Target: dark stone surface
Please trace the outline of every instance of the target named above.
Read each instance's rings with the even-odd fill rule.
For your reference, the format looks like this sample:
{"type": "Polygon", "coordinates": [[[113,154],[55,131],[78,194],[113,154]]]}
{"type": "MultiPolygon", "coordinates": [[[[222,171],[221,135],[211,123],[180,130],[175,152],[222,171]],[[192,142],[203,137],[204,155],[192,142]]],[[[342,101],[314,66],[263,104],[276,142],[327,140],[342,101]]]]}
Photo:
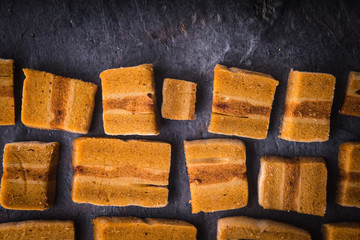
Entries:
{"type": "Polygon", "coordinates": [[[223,3],[207,1],[74,1],[4,1],[0,2],[0,57],[15,59],[16,126],[0,127],[0,155],[5,143],[25,140],[58,141],[62,144],[58,173],[57,201],[54,207],[46,211],[13,211],[0,208],[0,222],[34,219],[70,219],[75,220],[77,239],[92,239],[91,219],[103,215],[174,218],[183,219],[197,226],[199,239],[216,239],[216,222],[219,217],[242,215],[277,220],[293,224],[309,231],[315,240],[321,238],[320,228],[322,223],[338,221],[360,221],[360,209],[344,208],[334,203],[335,186],[337,175],[337,157],[339,143],[351,140],[360,140],[360,118],[338,115],[343,98],[348,74],[350,70],[360,71],[360,5],[358,1],[276,1],[227,1],[223,3]],[[132,138],[163,140],[172,144],[169,205],[165,208],[151,209],[136,207],[104,207],[73,203],[70,195],[72,175],[71,162],[72,141],[81,135],[58,131],[50,131],[27,128],[21,123],[20,116],[22,85],[24,77],[21,68],[32,68],[96,83],[100,87],[96,97],[96,105],[91,130],[87,136],[105,136],[102,125],[101,89],[99,76],[100,72],[108,68],[137,65],[144,63],[154,63],[158,106],[162,101],[161,90],[164,77],[178,78],[198,83],[196,117],[195,121],[178,121],[162,120],[161,135],[154,137],[118,137],[123,139],[132,138]],[[225,136],[207,133],[211,110],[213,67],[218,63],[268,73],[280,81],[275,97],[268,138],[261,141],[241,138],[246,143],[249,186],[249,205],[242,209],[212,213],[191,214],[190,196],[182,140],[225,136]],[[257,204],[257,178],[260,157],[265,154],[288,156],[325,156],[328,167],[328,204],[326,217],[318,217],[288,212],[265,210],[257,204]],[[334,104],[331,119],[331,139],[324,143],[298,143],[283,141],[278,138],[280,122],[283,110],[287,78],[290,68],[300,70],[333,73],[337,79],[334,104]]]}

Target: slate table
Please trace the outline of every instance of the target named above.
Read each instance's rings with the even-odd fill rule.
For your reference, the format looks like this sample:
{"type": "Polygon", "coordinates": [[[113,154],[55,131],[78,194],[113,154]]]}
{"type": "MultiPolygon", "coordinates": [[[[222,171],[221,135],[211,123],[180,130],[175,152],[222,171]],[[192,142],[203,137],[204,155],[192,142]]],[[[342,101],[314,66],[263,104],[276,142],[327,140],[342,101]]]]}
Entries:
{"type": "Polygon", "coordinates": [[[286,222],[308,230],[316,240],[321,238],[320,228],[323,223],[349,220],[360,221],[360,210],[355,208],[344,208],[334,203],[335,186],[337,175],[337,157],[339,143],[351,140],[360,140],[360,118],[338,115],[343,98],[349,70],[360,71],[360,1],[278,1],[253,0],[243,1],[90,1],[15,1],[1,0],[0,5],[0,57],[15,59],[16,126],[0,127],[0,155],[5,144],[9,142],[32,140],[47,141],[57,141],[62,144],[57,181],[57,196],[56,205],[47,211],[16,211],[0,208],[0,222],[17,221],[32,219],[70,219],[75,221],[77,239],[92,239],[91,219],[100,216],[128,216],[174,218],[185,220],[197,226],[199,239],[215,239],[217,218],[226,216],[243,215],[286,222]],[[20,115],[22,87],[24,77],[21,68],[32,68],[96,83],[99,87],[91,130],[87,136],[105,136],[102,123],[101,89],[99,75],[101,71],[110,68],[138,65],[143,63],[154,63],[157,96],[159,108],[162,101],[161,91],[163,79],[167,77],[189,80],[198,83],[196,119],[192,121],[174,121],[162,119],[161,135],[149,137],[143,136],[118,137],[122,139],[136,138],[166,141],[172,144],[172,158],[169,190],[169,204],[165,208],[153,209],[137,207],[105,207],[73,203],[71,199],[71,188],[72,174],[71,161],[72,141],[81,135],[58,131],[37,130],[25,127],[21,122],[20,115]],[[190,195],[183,149],[183,140],[219,137],[225,136],[207,133],[210,118],[212,95],[213,69],[216,63],[272,74],[280,82],[275,95],[268,138],[262,141],[242,138],[246,145],[249,188],[249,205],[241,209],[211,213],[191,214],[190,195]],[[266,154],[289,156],[325,156],[328,168],[328,204],[326,216],[320,217],[281,211],[264,210],[257,203],[257,179],[260,157],[266,154]],[[288,74],[291,68],[299,70],[332,73],[337,78],[334,102],[331,119],[331,135],[329,141],[322,143],[298,143],[285,141],[278,138],[288,74]]]}

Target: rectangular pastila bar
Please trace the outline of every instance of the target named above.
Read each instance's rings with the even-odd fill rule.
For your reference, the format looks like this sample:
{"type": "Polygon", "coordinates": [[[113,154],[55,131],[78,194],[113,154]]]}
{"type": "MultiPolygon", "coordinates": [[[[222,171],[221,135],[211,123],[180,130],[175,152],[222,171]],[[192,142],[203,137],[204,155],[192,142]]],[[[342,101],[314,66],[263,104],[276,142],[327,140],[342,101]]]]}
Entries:
{"type": "Polygon", "coordinates": [[[86,134],[89,130],[91,124],[95,102],[95,94],[98,86],[92,83],[70,78],[58,76],[50,73],[29,69],[23,69],[26,78],[24,81],[21,118],[24,125],[34,128],[57,130],[62,130],[70,132],[86,134]]]}
{"type": "Polygon", "coordinates": [[[29,141],[31,142],[18,142],[6,144],[4,149],[3,168],[3,174],[1,182],[0,200],[2,207],[9,209],[22,210],[44,210],[49,208],[55,204],[56,184],[57,169],[59,154],[59,150],[60,144],[56,142],[45,143],[41,142],[29,141]]]}
{"type": "Polygon", "coordinates": [[[84,138],[75,139],[73,145],[73,174],[72,197],[73,201],[79,203],[89,203],[97,205],[125,206],[132,205],[136,205],[146,207],[163,207],[167,205],[168,201],[168,181],[170,168],[171,152],[171,148],[170,144],[162,142],[138,140],[132,140],[124,141],[119,139],[101,138],[84,138]]]}
{"type": "Polygon", "coordinates": [[[323,239],[326,240],[356,240],[360,239],[360,223],[358,222],[342,222],[338,223],[333,223],[323,224],[322,229],[323,239]]]}
{"type": "Polygon", "coordinates": [[[153,64],[143,64],[138,66],[112,69],[105,70],[100,75],[102,86],[104,130],[106,134],[111,135],[159,135],[160,127],[159,115],[156,104],[155,84],[153,68],[153,64]]]}
{"type": "Polygon", "coordinates": [[[288,141],[307,142],[323,142],[329,140],[330,122],[330,115],[333,101],[335,86],[335,78],[333,75],[324,73],[316,73],[295,71],[291,69],[289,76],[286,96],[284,112],[282,121],[280,138],[288,141]]]}
{"type": "Polygon", "coordinates": [[[192,225],[184,221],[177,220],[161,219],[150,218],[142,219],[135,217],[100,217],[93,220],[94,240],[136,240],[140,239],[157,240],[196,240],[197,229],[192,225]]]}
{"type": "Polygon", "coordinates": [[[246,171],[246,156],[245,145],[242,141],[233,139],[208,139],[204,140],[185,141],[184,144],[185,153],[190,185],[191,194],[192,212],[196,213],[201,211],[208,212],[240,208],[247,206],[248,196],[248,185],[246,171]]]}
{"type": "Polygon", "coordinates": [[[13,69],[14,61],[12,60],[0,59],[0,126],[3,125],[14,125],[15,123],[14,97],[13,82],[14,82],[13,75],[13,69]]]}
{"type": "Polygon", "coordinates": [[[74,223],[71,221],[44,220],[31,220],[29,221],[4,223],[0,224],[0,239],[13,240],[40,240],[44,239],[59,240],[75,240],[75,234],[74,223]]]}
{"type": "Polygon", "coordinates": [[[258,197],[259,205],[265,209],[269,209],[287,211],[295,211],[301,213],[321,216],[325,216],[326,206],[326,197],[327,171],[324,159],[315,157],[306,157],[292,158],[292,159],[274,156],[265,156],[261,158],[261,166],[258,181],[258,197]]]}
{"type": "Polygon", "coordinates": [[[267,135],[270,119],[271,110],[276,88],[279,82],[270,75],[232,67],[231,69],[218,64],[214,70],[214,79],[213,98],[211,120],[208,130],[209,132],[227,135],[233,135],[250,138],[259,139],[265,139],[267,135]]]}
{"type": "Polygon", "coordinates": [[[217,236],[217,240],[242,239],[257,239],[270,240],[274,239],[289,240],[311,240],[311,236],[308,232],[304,230],[291,225],[280,222],[262,219],[256,219],[248,217],[238,216],[240,217],[230,217],[222,218],[218,220],[217,236]]]}
{"type": "Polygon", "coordinates": [[[339,172],[339,178],[337,188],[336,202],[342,206],[351,207],[356,207],[360,208],[360,142],[345,142],[339,146],[338,166],[339,172]]]}
{"type": "Polygon", "coordinates": [[[349,75],[346,92],[345,98],[342,107],[340,111],[340,114],[348,115],[353,116],[360,117],[360,72],[356,72],[352,71],[349,75]]]}

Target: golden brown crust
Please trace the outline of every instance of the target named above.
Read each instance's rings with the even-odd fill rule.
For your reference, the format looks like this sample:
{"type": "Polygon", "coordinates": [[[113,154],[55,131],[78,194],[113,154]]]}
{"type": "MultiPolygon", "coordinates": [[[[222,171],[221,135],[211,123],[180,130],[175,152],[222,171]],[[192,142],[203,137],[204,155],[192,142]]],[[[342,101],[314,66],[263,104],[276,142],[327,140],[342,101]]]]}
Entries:
{"type": "Polygon", "coordinates": [[[14,97],[13,92],[13,86],[0,86],[0,97],[14,97]]]}
{"type": "Polygon", "coordinates": [[[68,101],[70,97],[70,91],[71,81],[70,79],[56,76],[55,75],[52,81],[53,88],[51,96],[51,110],[54,115],[54,119],[50,122],[50,126],[55,129],[63,129],[66,116],[68,109],[68,101]]]}
{"type": "Polygon", "coordinates": [[[285,165],[284,182],[289,185],[287,186],[289,187],[284,188],[284,196],[283,201],[283,205],[285,209],[296,209],[298,208],[296,200],[298,197],[299,192],[300,170],[300,163],[299,159],[295,158],[296,159],[285,159],[285,165]]]}
{"type": "Polygon", "coordinates": [[[128,111],[132,113],[150,113],[155,111],[155,104],[152,98],[151,98],[147,95],[142,95],[138,96],[125,96],[121,98],[113,99],[104,99],[103,102],[103,110],[105,111],[113,109],[120,109],[128,111]]]}
{"type": "Polygon", "coordinates": [[[20,179],[26,181],[32,180],[33,181],[46,181],[50,182],[52,181],[56,181],[56,170],[50,170],[46,169],[45,171],[41,169],[42,170],[36,169],[26,169],[22,171],[17,167],[7,167],[5,170],[6,174],[7,175],[3,177],[6,179],[20,179]]]}
{"type": "Polygon", "coordinates": [[[360,117],[360,91],[359,93],[359,97],[347,96],[345,96],[344,102],[342,107],[340,111],[341,114],[354,116],[359,117],[360,117]]]}
{"type": "Polygon", "coordinates": [[[119,167],[114,167],[110,170],[106,170],[102,167],[97,167],[83,166],[77,165],[73,170],[75,174],[80,174],[84,176],[88,176],[104,178],[124,178],[128,177],[133,178],[140,178],[145,180],[154,181],[168,181],[168,172],[155,173],[149,169],[132,166],[126,165],[119,167]]]}
{"type": "Polygon", "coordinates": [[[228,163],[230,164],[208,164],[194,165],[190,164],[188,167],[189,180],[190,184],[195,183],[201,185],[208,184],[212,184],[220,182],[229,182],[235,178],[242,179],[246,179],[246,164],[234,164],[228,163]]]}
{"type": "Polygon", "coordinates": [[[243,101],[234,99],[230,97],[226,99],[216,94],[214,94],[213,98],[213,102],[212,111],[217,113],[236,116],[247,116],[250,114],[261,115],[266,117],[270,117],[271,109],[271,107],[254,105],[248,102],[243,101]]]}
{"type": "Polygon", "coordinates": [[[303,101],[300,103],[296,103],[294,102],[287,104],[286,103],[284,116],[287,117],[302,117],[306,118],[323,119],[328,119],[330,116],[332,105],[332,101],[303,101]]]}

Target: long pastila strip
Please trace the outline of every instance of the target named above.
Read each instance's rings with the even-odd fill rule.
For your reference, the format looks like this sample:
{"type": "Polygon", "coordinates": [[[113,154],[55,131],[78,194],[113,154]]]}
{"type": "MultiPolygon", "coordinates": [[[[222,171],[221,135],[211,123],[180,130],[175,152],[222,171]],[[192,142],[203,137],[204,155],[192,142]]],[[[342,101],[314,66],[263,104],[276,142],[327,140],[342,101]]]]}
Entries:
{"type": "Polygon", "coordinates": [[[14,96],[13,84],[14,80],[13,81],[13,76],[14,60],[0,59],[0,126],[3,125],[14,125],[15,123],[14,96]]]}
{"type": "Polygon", "coordinates": [[[355,239],[353,240],[359,239],[360,233],[360,223],[358,222],[340,222],[338,223],[331,223],[323,224],[322,229],[323,239],[326,240],[346,240],[355,239]]]}
{"type": "Polygon", "coordinates": [[[73,144],[73,167],[74,173],[73,177],[72,196],[73,201],[79,203],[89,203],[99,205],[108,205],[121,206],[136,205],[146,207],[161,207],[166,206],[168,199],[168,181],[170,168],[171,150],[170,144],[161,142],[138,140],[131,140],[125,141],[117,139],[103,138],[77,138],[73,144]]]}
{"type": "Polygon", "coordinates": [[[239,216],[237,217],[232,217],[222,218],[218,220],[217,235],[217,240],[240,239],[258,239],[269,240],[273,239],[292,240],[310,240],[311,238],[310,234],[307,231],[285,223],[262,219],[256,219],[248,217],[239,216]]]}
{"type": "Polygon", "coordinates": [[[135,217],[99,217],[93,220],[94,240],[110,240],[114,239],[121,240],[136,240],[140,239],[163,240],[196,240],[197,230],[193,225],[184,221],[165,219],[158,219],[152,218],[142,219],[135,217]]]}
{"type": "Polygon", "coordinates": [[[13,240],[37,240],[41,239],[64,240],[75,240],[75,234],[74,223],[71,221],[44,220],[31,220],[29,221],[4,223],[0,224],[0,239],[13,240]]]}
{"type": "Polygon", "coordinates": [[[351,207],[356,207],[360,208],[360,142],[346,142],[339,145],[338,167],[338,171],[339,175],[337,187],[336,202],[342,206],[351,207]]]}

